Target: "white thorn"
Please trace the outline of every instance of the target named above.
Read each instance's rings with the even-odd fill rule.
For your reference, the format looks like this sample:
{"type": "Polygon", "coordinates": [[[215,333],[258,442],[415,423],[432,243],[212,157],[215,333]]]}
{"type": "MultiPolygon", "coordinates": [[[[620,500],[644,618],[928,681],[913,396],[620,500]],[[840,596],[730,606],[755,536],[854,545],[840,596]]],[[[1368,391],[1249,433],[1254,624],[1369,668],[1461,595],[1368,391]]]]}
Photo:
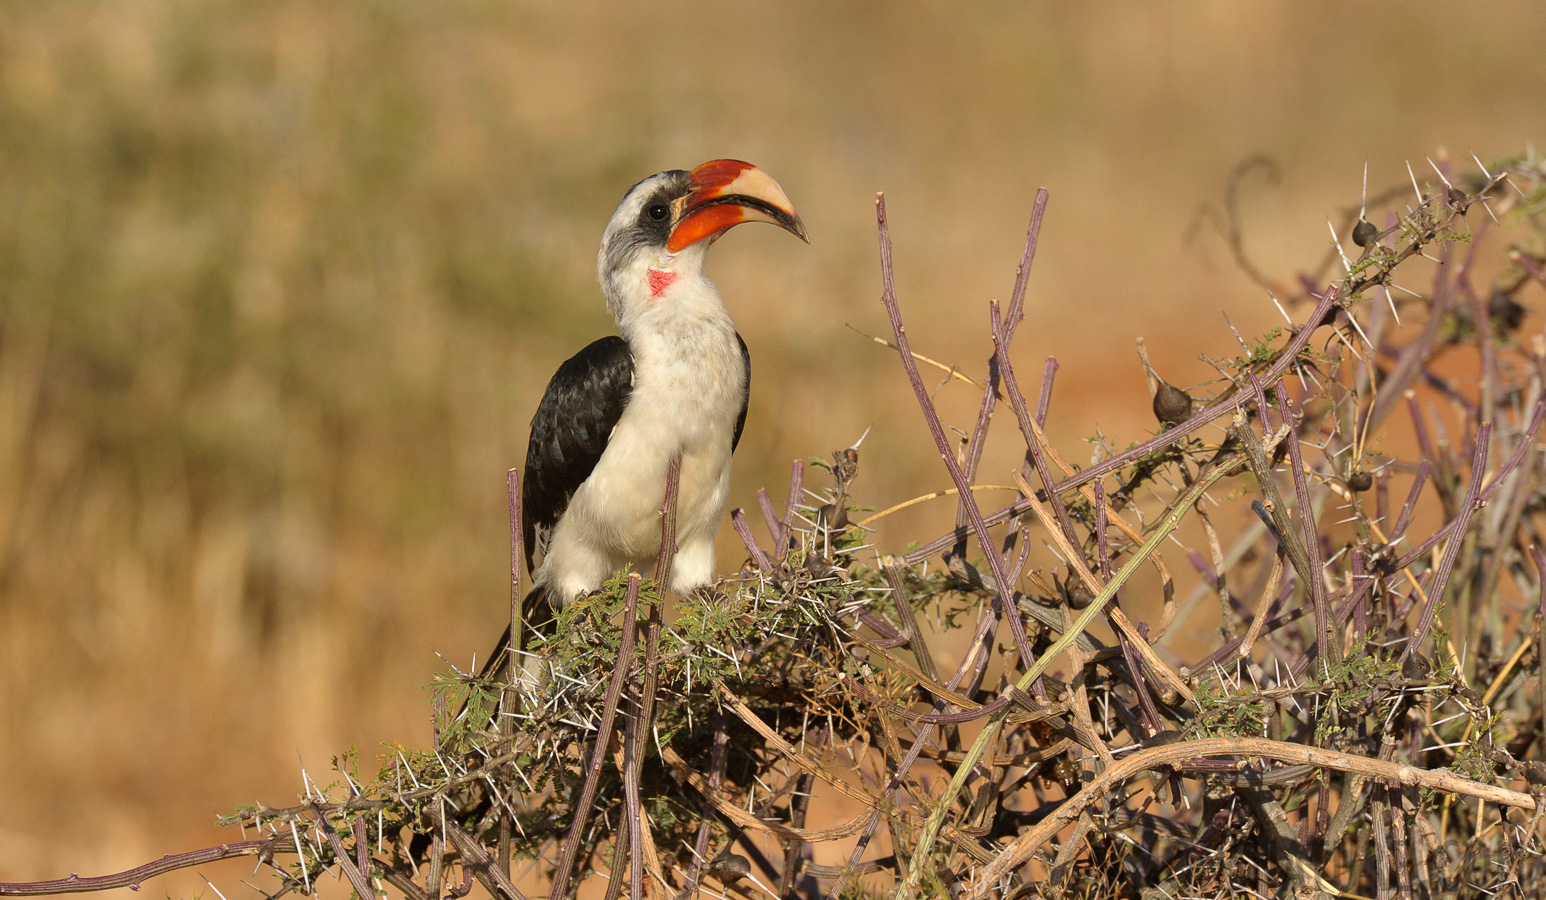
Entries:
{"type": "Polygon", "coordinates": [[[1375,348],[1372,342],[1364,332],[1353,315],[1350,312],[1347,316],[1348,321],[1352,324],[1355,329],[1369,346],[1372,351],[1375,348]]]}
{"type": "Polygon", "coordinates": [[[1452,188],[1453,187],[1447,178],[1430,157],[1425,157],[1440,179],[1445,184],[1446,188],[1452,188]]]}
{"type": "Polygon", "coordinates": [[[1426,205],[1426,200],[1416,181],[1415,176],[1409,161],[1405,162],[1415,191],[1418,197],[1419,206],[1426,205]]]}
{"type": "Polygon", "coordinates": [[[1340,242],[1334,226],[1329,217],[1327,220],[1328,227],[1340,257],[1348,274],[1351,275],[1351,265],[1340,242]]]}
{"type": "Polygon", "coordinates": [[[1487,177],[1490,182],[1493,178],[1493,177],[1486,167],[1476,155],[1473,151],[1471,154],[1473,159],[1481,170],[1487,177]]]}
{"type": "Polygon", "coordinates": [[[1368,164],[1366,160],[1363,167],[1363,179],[1362,196],[1359,217],[1361,221],[1365,219],[1367,200],[1367,182],[1368,164]]]}
{"type": "Polygon", "coordinates": [[[207,877],[200,873],[200,877],[204,879],[209,886],[217,895],[222,900],[227,900],[224,894],[207,877]]]}
{"type": "Polygon", "coordinates": [[[1286,312],[1279,301],[1271,291],[1269,291],[1269,296],[1274,304],[1290,326],[1295,325],[1292,319],[1286,312]]]}

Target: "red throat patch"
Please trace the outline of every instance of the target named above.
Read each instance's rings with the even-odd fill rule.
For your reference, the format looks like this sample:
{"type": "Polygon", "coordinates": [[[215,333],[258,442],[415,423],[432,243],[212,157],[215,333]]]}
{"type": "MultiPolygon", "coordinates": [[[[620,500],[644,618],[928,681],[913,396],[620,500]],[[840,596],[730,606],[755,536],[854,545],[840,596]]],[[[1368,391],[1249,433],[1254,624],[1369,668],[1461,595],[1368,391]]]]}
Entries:
{"type": "Polygon", "coordinates": [[[649,269],[648,276],[651,298],[660,298],[665,291],[674,283],[678,276],[673,272],[655,269],[649,269]]]}

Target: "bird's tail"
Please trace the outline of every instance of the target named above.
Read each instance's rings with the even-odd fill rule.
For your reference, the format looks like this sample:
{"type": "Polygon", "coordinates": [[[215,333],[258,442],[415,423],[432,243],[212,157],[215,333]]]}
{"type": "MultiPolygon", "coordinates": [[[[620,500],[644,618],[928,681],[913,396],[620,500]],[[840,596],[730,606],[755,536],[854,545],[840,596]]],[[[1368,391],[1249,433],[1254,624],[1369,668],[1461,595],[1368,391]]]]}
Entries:
{"type": "Polygon", "coordinates": [[[508,665],[509,655],[512,651],[518,653],[530,645],[532,636],[539,635],[544,637],[551,636],[556,629],[556,618],[547,587],[538,584],[528,592],[522,602],[521,615],[522,633],[517,641],[512,642],[511,626],[507,625],[493,651],[487,658],[478,674],[479,679],[489,678],[501,665],[508,665]]]}
{"type": "MultiPolygon", "coordinates": [[[[507,625],[493,651],[486,659],[477,676],[481,680],[501,677],[501,666],[508,666],[510,652],[519,653],[523,647],[530,645],[532,635],[550,636],[556,629],[556,616],[546,588],[537,584],[523,599],[521,611],[521,632],[513,642],[511,626],[507,625]]],[[[411,857],[421,866],[426,861],[433,837],[426,832],[418,832],[411,838],[409,850],[411,857]]],[[[474,782],[471,787],[477,789],[477,800],[471,807],[474,819],[481,819],[491,807],[492,801],[474,782]]],[[[535,667],[529,661],[518,666],[517,679],[535,678],[535,667]]],[[[466,713],[467,705],[465,700],[457,718],[466,713]]]]}

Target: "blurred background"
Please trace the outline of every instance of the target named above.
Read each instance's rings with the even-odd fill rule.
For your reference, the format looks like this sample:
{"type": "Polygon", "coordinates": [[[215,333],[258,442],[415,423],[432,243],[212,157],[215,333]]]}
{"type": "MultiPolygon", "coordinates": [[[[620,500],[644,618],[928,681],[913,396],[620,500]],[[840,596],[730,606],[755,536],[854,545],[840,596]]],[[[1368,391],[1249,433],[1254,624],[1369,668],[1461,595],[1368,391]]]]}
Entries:
{"type": "MultiPolygon", "coordinates": [[[[902,305],[915,350],[980,375],[989,351],[986,300],[1007,298],[1036,187],[1052,195],[1015,356],[1032,389],[1047,355],[1062,362],[1048,430],[1070,460],[1086,463],[1097,430],[1122,447],[1155,428],[1133,340],[1144,337],[1161,375],[1183,386],[1214,377],[1197,356],[1237,353],[1224,314],[1249,336],[1281,320],[1213,233],[1191,227],[1242,158],[1264,152],[1281,165],[1280,183],[1249,179],[1240,198],[1248,250],[1267,273],[1285,279],[1322,259],[1327,217],[1358,199],[1366,161],[1372,190],[1405,181],[1404,159],[1515,154],[1543,138],[1546,18],[1536,3],[1199,2],[1178,4],[869,2],[542,4],[477,0],[94,1],[0,3],[0,881],[101,873],[237,836],[213,824],[240,802],[293,803],[304,767],[323,782],[332,756],[356,745],[369,763],[383,742],[428,745],[432,672],[486,653],[509,609],[505,469],[522,463],[528,419],[556,364],[612,327],[593,279],[599,233],[627,186],[647,174],[727,155],[752,160],[783,184],[811,231],[810,247],[771,229],[740,228],[714,248],[709,266],[755,360],[750,419],[737,459],[732,504],[754,508],[759,485],[783,497],[790,461],[849,445],[869,427],[856,494],[876,509],[949,485],[894,355],[852,330],[882,335],[873,194],[888,192],[902,305]]],[[[884,519],[876,543],[892,552],[945,531],[955,504],[937,500],[884,519]]],[[[1017,461],[1007,413],[980,480],[1000,484],[1017,461]]],[[[947,420],[968,429],[979,397],[958,381],[938,394],[947,420]]],[[[147,887],[189,896],[204,885],[187,872],[147,887]]],[[[721,566],[740,564],[739,542],[724,532],[721,566]]]]}

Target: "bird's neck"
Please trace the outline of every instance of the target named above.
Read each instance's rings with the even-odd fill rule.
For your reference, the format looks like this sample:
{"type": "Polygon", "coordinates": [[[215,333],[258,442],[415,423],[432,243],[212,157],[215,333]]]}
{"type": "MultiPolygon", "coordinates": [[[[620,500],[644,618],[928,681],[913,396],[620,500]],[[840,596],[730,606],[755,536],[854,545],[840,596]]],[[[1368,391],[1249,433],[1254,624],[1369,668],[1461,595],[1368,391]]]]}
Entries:
{"type": "Polygon", "coordinates": [[[678,254],[673,257],[644,258],[605,286],[609,304],[623,336],[634,350],[636,356],[679,355],[701,352],[706,342],[719,343],[734,340],[734,327],[715,287],[703,274],[701,254],[678,254]]]}

